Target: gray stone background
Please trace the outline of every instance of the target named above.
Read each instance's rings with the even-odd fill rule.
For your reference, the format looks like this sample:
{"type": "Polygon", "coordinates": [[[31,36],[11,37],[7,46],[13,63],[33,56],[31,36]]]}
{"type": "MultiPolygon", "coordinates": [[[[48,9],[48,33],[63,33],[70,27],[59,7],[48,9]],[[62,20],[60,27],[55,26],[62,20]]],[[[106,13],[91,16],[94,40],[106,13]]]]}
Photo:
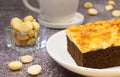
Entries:
{"type": "MultiPolygon", "coordinates": [[[[82,76],[77,74],[69,71],[61,66],[52,59],[48,54],[46,50],[46,48],[36,51],[38,52],[28,53],[34,57],[34,61],[32,63],[23,65],[23,68],[19,71],[13,72],[8,69],[7,64],[11,61],[15,60],[19,60],[19,58],[22,54],[19,53],[13,50],[8,48],[5,43],[5,32],[4,28],[10,24],[10,19],[16,16],[20,18],[22,18],[28,15],[33,15],[36,19],[37,17],[39,15],[29,10],[23,5],[22,0],[0,0],[0,77],[32,77],[26,71],[27,67],[33,64],[39,64],[43,67],[42,72],[40,75],[34,77],[84,77],[82,76]]],[[[108,0],[80,0],[78,11],[79,12],[80,12],[84,15],[85,19],[83,24],[88,23],[86,22],[91,22],[105,19],[109,19],[116,18],[111,15],[111,12],[109,12],[105,11],[104,7],[107,3],[108,0]],[[87,11],[88,10],[84,8],[83,5],[86,1],[89,1],[93,3],[94,7],[94,8],[98,9],[99,13],[97,16],[92,16],[88,15],[87,11]]],[[[59,30],[47,28],[47,34],[48,38],[53,34],[59,31],[61,30],[59,30]]],[[[120,4],[119,0],[113,0],[116,2],[116,7],[115,5],[114,9],[120,9],[120,4]]],[[[31,4],[35,6],[36,7],[38,7],[38,5],[36,5],[37,0],[29,0],[31,4]]]]}

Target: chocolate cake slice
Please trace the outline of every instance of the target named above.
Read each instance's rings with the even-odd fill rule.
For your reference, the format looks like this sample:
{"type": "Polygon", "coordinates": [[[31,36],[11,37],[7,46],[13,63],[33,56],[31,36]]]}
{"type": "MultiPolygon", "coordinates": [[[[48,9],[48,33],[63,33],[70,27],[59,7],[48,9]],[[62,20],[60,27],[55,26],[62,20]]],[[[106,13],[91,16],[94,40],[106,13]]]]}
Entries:
{"type": "Polygon", "coordinates": [[[72,26],[66,29],[67,45],[67,47],[68,51],[78,65],[81,66],[93,68],[105,68],[117,66],[120,66],[120,19],[113,19],[115,20],[97,21],[99,22],[89,23],[84,25],[78,26],[72,26]]]}

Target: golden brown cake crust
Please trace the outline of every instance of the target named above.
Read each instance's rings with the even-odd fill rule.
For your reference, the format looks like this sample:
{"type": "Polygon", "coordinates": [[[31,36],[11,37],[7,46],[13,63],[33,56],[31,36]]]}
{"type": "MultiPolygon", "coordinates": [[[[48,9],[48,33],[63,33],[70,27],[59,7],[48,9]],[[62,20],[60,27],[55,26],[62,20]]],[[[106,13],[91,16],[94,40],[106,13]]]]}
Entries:
{"type": "Polygon", "coordinates": [[[105,49],[109,47],[116,46],[120,46],[120,19],[114,19],[112,20],[104,20],[91,23],[89,23],[84,25],[76,26],[72,26],[66,29],[66,34],[69,38],[79,49],[82,53],[85,53],[90,51],[94,51],[100,49],[105,49]]]}

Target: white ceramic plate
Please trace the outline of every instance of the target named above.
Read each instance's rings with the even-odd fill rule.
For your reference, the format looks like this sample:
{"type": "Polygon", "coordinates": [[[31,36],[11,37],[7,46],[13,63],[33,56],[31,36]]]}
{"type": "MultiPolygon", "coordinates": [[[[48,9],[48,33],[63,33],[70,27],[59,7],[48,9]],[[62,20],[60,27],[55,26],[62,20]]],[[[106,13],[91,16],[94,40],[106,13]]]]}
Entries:
{"type": "Polygon", "coordinates": [[[65,34],[66,36],[65,30],[63,30],[59,32],[54,34],[55,35],[53,35],[48,39],[46,47],[49,54],[52,58],[62,66],[67,69],[73,72],[83,75],[87,76],[102,77],[118,77],[118,76],[120,77],[120,67],[115,67],[103,69],[98,69],[88,68],[80,66],[79,66],[75,63],[73,59],[70,55],[67,50],[67,45],[66,45],[67,43],[66,38],[65,34]]]}
{"type": "Polygon", "coordinates": [[[71,22],[67,23],[52,23],[48,22],[43,18],[41,18],[43,17],[39,15],[38,18],[38,20],[40,24],[46,26],[44,27],[53,28],[59,28],[57,29],[62,28],[66,28],[72,25],[78,25],[82,24],[84,20],[84,16],[80,13],[77,12],[77,14],[76,12],[71,22]]]}

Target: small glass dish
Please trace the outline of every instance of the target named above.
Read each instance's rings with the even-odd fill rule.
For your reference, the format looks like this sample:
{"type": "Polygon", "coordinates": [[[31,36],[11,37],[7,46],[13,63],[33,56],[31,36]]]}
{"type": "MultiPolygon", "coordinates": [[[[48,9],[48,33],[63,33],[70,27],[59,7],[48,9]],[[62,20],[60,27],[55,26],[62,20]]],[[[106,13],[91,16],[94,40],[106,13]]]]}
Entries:
{"type": "Polygon", "coordinates": [[[14,49],[19,52],[26,53],[35,51],[43,47],[43,45],[41,45],[42,39],[42,35],[41,31],[42,33],[42,28],[38,29],[40,30],[33,31],[29,32],[31,31],[27,32],[18,32],[14,30],[9,26],[8,25],[5,29],[6,34],[6,38],[7,46],[10,48],[14,49]]]}

